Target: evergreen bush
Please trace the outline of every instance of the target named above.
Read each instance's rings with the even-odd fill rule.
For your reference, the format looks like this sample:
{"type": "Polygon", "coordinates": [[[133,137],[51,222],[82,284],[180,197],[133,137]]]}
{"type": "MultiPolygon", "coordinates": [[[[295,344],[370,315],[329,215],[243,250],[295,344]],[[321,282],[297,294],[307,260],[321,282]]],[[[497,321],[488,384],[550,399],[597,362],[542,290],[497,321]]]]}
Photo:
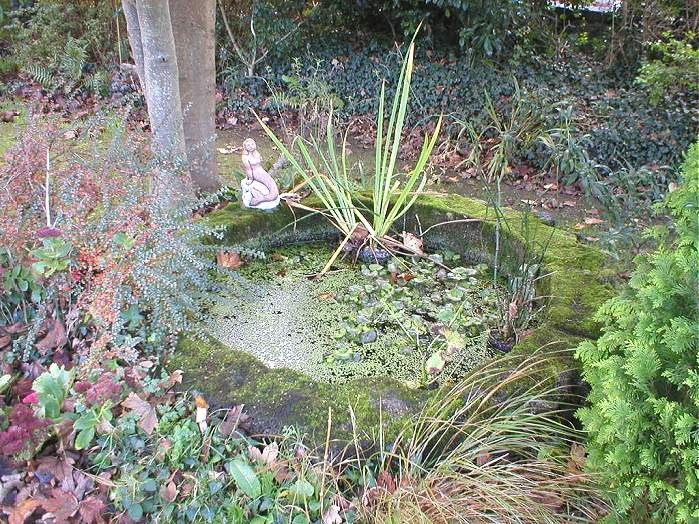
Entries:
{"type": "Polygon", "coordinates": [[[599,309],[597,317],[604,327],[603,334],[597,342],[585,342],[578,349],[577,354],[583,365],[584,376],[591,386],[589,407],[582,408],[577,414],[589,433],[589,468],[600,473],[612,496],[617,522],[698,522],[699,516],[699,141],[690,148],[684,166],[684,182],[669,196],[665,205],[674,220],[671,235],[659,235],[660,245],[657,250],[639,259],[627,290],[621,295],[610,300],[599,309]]]}

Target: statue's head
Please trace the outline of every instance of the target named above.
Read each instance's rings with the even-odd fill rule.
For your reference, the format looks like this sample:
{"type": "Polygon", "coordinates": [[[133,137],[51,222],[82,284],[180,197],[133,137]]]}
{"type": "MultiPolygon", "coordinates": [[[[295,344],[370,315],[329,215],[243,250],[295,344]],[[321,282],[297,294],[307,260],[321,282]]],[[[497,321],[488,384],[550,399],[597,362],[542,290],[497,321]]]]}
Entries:
{"type": "Polygon", "coordinates": [[[250,153],[254,152],[256,149],[256,144],[253,138],[248,138],[244,140],[243,144],[243,148],[245,152],[250,153]]]}

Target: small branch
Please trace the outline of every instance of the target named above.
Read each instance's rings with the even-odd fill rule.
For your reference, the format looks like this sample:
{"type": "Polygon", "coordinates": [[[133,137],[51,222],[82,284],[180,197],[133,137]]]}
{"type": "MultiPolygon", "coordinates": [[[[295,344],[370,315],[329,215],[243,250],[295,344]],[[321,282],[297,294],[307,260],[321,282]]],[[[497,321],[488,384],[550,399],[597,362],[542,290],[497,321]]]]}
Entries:
{"type": "Polygon", "coordinates": [[[47,227],[51,227],[50,201],[50,186],[49,188],[50,180],[50,151],[47,146],[46,153],[46,167],[45,190],[45,210],[47,225],[47,227]]]}
{"type": "Polygon", "coordinates": [[[244,55],[235,38],[228,22],[223,5],[220,0],[219,0],[218,4],[223,22],[230,39],[239,58],[244,64],[247,62],[244,55]]]}

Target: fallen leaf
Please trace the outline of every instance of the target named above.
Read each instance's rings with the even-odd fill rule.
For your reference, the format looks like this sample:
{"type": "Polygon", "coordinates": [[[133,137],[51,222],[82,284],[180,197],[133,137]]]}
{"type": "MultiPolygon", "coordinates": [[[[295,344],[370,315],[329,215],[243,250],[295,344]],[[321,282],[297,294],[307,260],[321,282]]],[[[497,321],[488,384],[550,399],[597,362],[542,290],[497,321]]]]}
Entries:
{"type": "Polygon", "coordinates": [[[601,224],[605,222],[601,219],[596,217],[585,217],[584,222],[585,224],[592,225],[601,224]]]}
{"type": "Polygon", "coordinates": [[[133,411],[139,419],[138,425],[150,436],[158,423],[157,415],[155,410],[152,405],[139,397],[132,391],[122,403],[124,407],[133,411]]]}
{"type": "Polygon", "coordinates": [[[172,481],[168,483],[161,486],[159,493],[161,497],[165,500],[169,502],[174,502],[179,492],[174,482],[172,481]]]}
{"type": "Polygon", "coordinates": [[[78,510],[82,520],[80,521],[86,524],[96,524],[104,522],[103,514],[107,508],[107,505],[104,500],[96,496],[89,496],[80,502],[78,510]]]}
{"type": "Polygon", "coordinates": [[[408,251],[419,254],[424,254],[423,247],[423,240],[411,233],[403,231],[401,235],[403,241],[403,245],[408,251]]]}
{"type": "Polygon", "coordinates": [[[574,226],[575,229],[577,230],[581,230],[586,228],[586,224],[580,223],[576,223],[574,226]]]}
{"type": "Polygon", "coordinates": [[[178,369],[174,371],[169,375],[168,379],[161,383],[161,388],[166,391],[170,389],[176,385],[182,383],[183,375],[183,371],[178,369]]]}
{"type": "Polygon", "coordinates": [[[389,494],[393,494],[396,489],[396,483],[394,478],[389,472],[384,470],[378,476],[376,482],[378,486],[384,488],[389,494]]]}
{"type": "Polygon", "coordinates": [[[332,504],[328,508],[322,517],[322,524],[342,524],[342,519],[339,513],[340,509],[339,506],[332,504]]]}
{"type": "Polygon", "coordinates": [[[586,462],[586,448],[582,445],[574,442],[571,447],[570,454],[570,459],[568,467],[570,471],[576,472],[584,469],[586,462]]]}
{"type": "Polygon", "coordinates": [[[262,452],[261,458],[263,462],[271,466],[277,459],[279,451],[278,445],[275,441],[273,443],[266,445],[262,452]]]}
{"type": "Polygon", "coordinates": [[[244,405],[235,405],[227,413],[223,421],[218,425],[218,429],[221,434],[225,436],[229,436],[240,427],[241,429],[244,428],[250,417],[242,411],[244,405]]]}
{"type": "Polygon", "coordinates": [[[36,343],[36,348],[42,352],[62,346],[67,342],[67,337],[64,325],[60,320],[50,320],[47,334],[40,341],[36,343]]]}
{"type": "Polygon", "coordinates": [[[41,505],[47,512],[51,513],[57,522],[65,522],[78,512],[79,506],[77,498],[73,493],[56,488],[51,491],[50,497],[46,498],[41,501],[41,505]]]}
{"type": "Polygon", "coordinates": [[[31,498],[27,498],[15,507],[10,510],[8,518],[8,524],[24,524],[28,519],[40,505],[39,499],[31,498]]]}
{"type": "Polygon", "coordinates": [[[566,200],[562,202],[564,206],[572,207],[576,207],[577,203],[575,201],[567,200],[566,200]]]}
{"type": "Polygon", "coordinates": [[[217,263],[221,266],[225,268],[236,269],[240,268],[243,264],[243,260],[239,253],[233,252],[228,253],[223,251],[219,251],[217,255],[217,263]]]}

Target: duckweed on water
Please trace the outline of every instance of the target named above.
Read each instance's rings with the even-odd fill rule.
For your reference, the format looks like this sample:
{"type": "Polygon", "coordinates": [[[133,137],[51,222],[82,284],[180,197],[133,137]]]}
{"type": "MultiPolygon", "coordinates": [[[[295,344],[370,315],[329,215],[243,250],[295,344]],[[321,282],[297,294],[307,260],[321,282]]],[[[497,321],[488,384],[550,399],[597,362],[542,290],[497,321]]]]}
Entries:
{"type": "Polygon", "coordinates": [[[345,259],[337,261],[329,273],[317,278],[308,278],[321,270],[331,251],[330,246],[316,244],[290,246],[269,254],[265,260],[252,260],[239,270],[241,279],[232,283],[231,292],[215,312],[212,334],[228,346],[249,352],[271,367],[285,367],[302,371],[314,379],[330,382],[343,382],[357,377],[389,375],[415,386],[465,372],[493,356],[487,344],[488,334],[496,325],[500,290],[487,279],[487,267],[465,265],[458,254],[448,252],[431,255],[429,259],[396,259],[385,266],[374,264],[353,264],[345,259]]]}

